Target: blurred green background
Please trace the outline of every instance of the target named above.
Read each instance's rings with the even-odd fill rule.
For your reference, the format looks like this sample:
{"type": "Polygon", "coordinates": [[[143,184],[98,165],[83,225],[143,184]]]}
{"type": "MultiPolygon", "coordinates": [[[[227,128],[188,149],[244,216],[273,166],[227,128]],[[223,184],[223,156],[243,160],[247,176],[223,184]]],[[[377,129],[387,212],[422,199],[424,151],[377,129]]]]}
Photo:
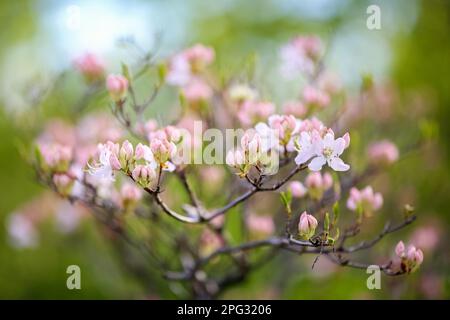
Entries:
{"type": "MultiPolygon", "coordinates": [[[[56,115],[70,117],[66,107],[79,92],[79,84],[65,92],[66,97],[55,97],[37,119],[26,116],[35,112],[28,107],[36,83],[45,86],[51,76],[68,67],[73,57],[87,50],[95,51],[107,58],[109,69],[119,71],[119,61],[132,59],[136,52],[117,47],[117,37],[131,36],[145,49],[156,45],[155,35],[160,35],[159,54],[163,56],[199,41],[214,47],[217,55],[216,69],[224,73],[238,72],[244,60],[257,53],[256,78],[265,95],[279,102],[295,90],[295,84],[282,82],[276,75],[278,48],[296,34],[319,34],[329,46],[327,61],[331,69],[341,76],[349,89],[358,90],[362,74],[370,73],[377,83],[388,83],[396,89],[395,119],[387,124],[371,123],[355,134],[373,139],[392,138],[403,150],[423,136],[427,137],[423,147],[413,152],[373,183],[389,193],[385,211],[398,209],[407,201],[416,207],[419,220],[415,226],[384,240],[372,256],[390,255],[397,240],[408,238],[414,228],[431,223],[440,227],[438,246],[431,252],[426,252],[424,265],[418,273],[399,279],[383,278],[382,290],[369,291],[366,287],[366,273],[360,270],[323,268],[323,272],[310,269],[311,259],[283,255],[254,274],[242,285],[225,293],[228,298],[348,299],[353,298],[448,298],[450,294],[448,230],[450,218],[449,192],[450,114],[450,2],[445,0],[343,1],[324,0],[196,1],[73,1],[0,1],[0,10],[0,237],[0,298],[63,298],[148,298],[141,283],[127,274],[118,262],[113,250],[97,231],[94,224],[87,222],[71,235],[61,235],[49,224],[42,227],[39,247],[31,249],[15,249],[9,244],[5,224],[7,216],[26,202],[45,190],[34,182],[32,171],[21,158],[17,150],[17,142],[34,134],[26,128],[36,128],[28,124],[56,115]],[[76,264],[82,268],[82,291],[66,290],[66,266],[76,264]],[[366,7],[375,3],[381,7],[382,30],[367,30],[366,25],[366,7]],[[73,7],[79,8],[81,20],[74,20],[73,7]],[[265,283],[265,279],[275,273],[274,283],[265,283]],[[284,259],[291,262],[282,269],[284,259]]],[[[160,296],[174,298],[173,293],[160,296]]]]}

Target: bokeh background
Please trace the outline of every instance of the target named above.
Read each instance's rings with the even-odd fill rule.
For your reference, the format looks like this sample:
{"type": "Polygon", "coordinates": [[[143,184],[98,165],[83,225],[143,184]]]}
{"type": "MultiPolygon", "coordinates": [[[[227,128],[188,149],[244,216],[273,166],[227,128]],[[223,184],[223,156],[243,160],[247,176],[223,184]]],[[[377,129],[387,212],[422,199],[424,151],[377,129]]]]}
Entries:
{"type": "MultiPolygon", "coordinates": [[[[33,109],[33,100],[40,90],[49,86],[56,75],[70,67],[74,57],[88,50],[105,57],[110,71],[120,71],[120,61],[132,61],[140,56],[139,48],[123,45],[132,38],[144,51],[156,46],[161,57],[198,42],[215,47],[217,55],[215,68],[220,72],[239,72],[245,60],[256,59],[257,86],[277,103],[296,90],[296,83],[283,81],[278,75],[278,48],[290,38],[299,34],[318,34],[328,45],[326,64],[340,76],[349,90],[357,91],[361,84],[362,75],[371,75],[380,89],[378,103],[386,103],[393,111],[388,122],[369,121],[353,133],[360,141],[390,138],[407,154],[401,161],[375,180],[374,185],[388,195],[383,212],[398,211],[406,202],[415,205],[419,220],[414,226],[383,240],[372,256],[390,255],[397,240],[410,238],[421,228],[439,240],[425,255],[425,261],[420,271],[410,276],[393,279],[383,277],[382,290],[367,291],[365,271],[331,267],[323,263],[311,271],[310,260],[282,255],[252,276],[240,286],[227,292],[225,298],[343,299],[376,298],[391,299],[448,298],[450,294],[448,230],[450,218],[449,194],[450,120],[450,3],[446,0],[342,1],[332,0],[184,1],[52,1],[0,1],[0,195],[0,298],[64,298],[143,298],[148,296],[142,285],[124,271],[110,247],[90,220],[68,235],[57,232],[51,222],[41,227],[39,245],[31,249],[18,249],[11,246],[5,225],[9,214],[20,209],[20,205],[45,191],[34,180],[33,173],[18,153],[20,142],[36,134],[37,123],[54,116],[73,118],[67,106],[77,100],[81,85],[69,74],[68,86],[61,89],[60,94],[48,99],[40,110],[33,109]],[[82,268],[82,291],[71,291],[66,288],[66,266],[76,264],[82,268]],[[366,26],[366,7],[375,3],[381,7],[382,30],[368,30],[366,26]],[[418,143],[421,147],[410,149],[418,143]]],[[[149,116],[163,117],[170,110],[167,106],[173,92],[166,91],[149,116]]],[[[91,108],[107,109],[105,100],[99,99],[91,108]]],[[[177,298],[168,291],[160,297],[177,298]]],[[[359,148],[356,142],[353,153],[356,160],[359,148]]],[[[376,226],[383,227],[380,219],[376,226]]]]}

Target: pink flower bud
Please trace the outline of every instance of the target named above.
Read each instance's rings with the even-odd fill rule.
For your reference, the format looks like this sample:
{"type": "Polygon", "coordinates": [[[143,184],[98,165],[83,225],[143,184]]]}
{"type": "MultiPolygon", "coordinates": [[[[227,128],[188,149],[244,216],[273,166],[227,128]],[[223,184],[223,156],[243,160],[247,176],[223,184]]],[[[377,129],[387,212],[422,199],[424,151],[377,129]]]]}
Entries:
{"type": "Polygon", "coordinates": [[[330,102],[330,97],[324,92],[320,90],[310,86],[306,86],[303,91],[303,99],[305,104],[311,107],[317,107],[322,108],[327,106],[330,102]]]}
{"type": "Polygon", "coordinates": [[[344,139],[345,143],[345,148],[348,148],[350,144],[350,136],[348,132],[344,134],[342,138],[344,139]]]}
{"type": "Polygon", "coordinates": [[[192,81],[185,86],[183,87],[182,91],[183,95],[186,99],[186,100],[192,104],[195,104],[202,101],[206,101],[210,99],[212,97],[213,93],[213,92],[209,85],[202,81],[196,80],[192,81]]]}
{"type": "Polygon", "coordinates": [[[272,234],[275,230],[275,226],[272,218],[268,216],[262,216],[254,214],[249,214],[246,220],[247,225],[250,230],[251,231],[255,233],[264,235],[268,235],[272,234]]]}
{"type": "Polygon", "coordinates": [[[75,59],[74,63],[76,68],[82,73],[86,80],[90,82],[98,80],[102,78],[104,73],[105,67],[103,62],[95,55],[91,53],[87,53],[82,56],[75,59]]]}
{"type": "Polygon", "coordinates": [[[125,140],[122,144],[119,155],[120,155],[120,158],[126,161],[128,161],[132,159],[134,151],[133,149],[133,145],[127,140],[125,140]]]}
{"type": "Polygon", "coordinates": [[[396,146],[391,142],[386,140],[382,140],[384,141],[377,142],[370,145],[367,152],[367,155],[370,162],[375,165],[388,165],[393,163],[398,160],[399,152],[396,146]]]}
{"type": "Polygon", "coordinates": [[[304,117],[307,111],[304,105],[299,101],[288,101],[290,102],[286,102],[283,107],[283,112],[287,115],[292,115],[296,117],[304,117]]]}
{"type": "Polygon", "coordinates": [[[374,192],[371,186],[367,186],[367,187],[361,190],[354,188],[351,189],[349,198],[347,201],[347,206],[349,209],[354,211],[361,210],[368,216],[369,216],[375,211],[380,209],[383,203],[383,196],[379,193],[374,193],[374,192]]]}
{"type": "Polygon", "coordinates": [[[120,75],[115,75],[111,74],[107,76],[106,85],[109,93],[111,97],[114,101],[119,101],[123,99],[126,95],[128,88],[128,81],[124,76],[120,75]]]}
{"type": "Polygon", "coordinates": [[[293,181],[289,183],[288,188],[291,192],[293,197],[300,198],[304,197],[306,195],[307,191],[307,190],[303,184],[299,181],[293,181]]]}
{"type": "Polygon", "coordinates": [[[155,170],[150,167],[151,166],[142,165],[138,165],[133,169],[132,174],[133,179],[142,185],[142,186],[147,187],[155,180],[156,176],[155,170]]]}
{"type": "Polygon", "coordinates": [[[298,227],[300,236],[304,239],[309,239],[314,235],[316,227],[317,227],[318,223],[316,219],[311,215],[307,214],[305,210],[300,217],[299,223],[298,227]]]}
{"type": "Polygon", "coordinates": [[[111,167],[114,170],[120,170],[122,167],[120,162],[116,154],[115,153],[111,153],[109,160],[111,167]]]}
{"type": "Polygon", "coordinates": [[[395,252],[397,256],[401,258],[402,257],[405,255],[405,246],[403,242],[404,241],[399,241],[395,248],[395,252]]]}
{"type": "Polygon", "coordinates": [[[136,186],[136,185],[128,183],[127,183],[122,186],[120,193],[123,202],[135,202],[141,199],[142,195],[142,193],[141,189],[136,186]]]}

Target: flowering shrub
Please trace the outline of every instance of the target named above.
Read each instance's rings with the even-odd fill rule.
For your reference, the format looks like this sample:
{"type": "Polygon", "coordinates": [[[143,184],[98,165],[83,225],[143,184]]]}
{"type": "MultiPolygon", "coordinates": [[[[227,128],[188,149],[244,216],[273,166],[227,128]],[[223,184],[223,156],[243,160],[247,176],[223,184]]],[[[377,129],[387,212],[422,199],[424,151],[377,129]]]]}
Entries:
{"type": "MultiPolygon", "coordinates": [[[[368,185],[372,177],[399,159],[397,146],[387,140],[371,143],[367,151],[369,167],[355,169],[347,152],[351,147],[351,124],[354,120],[353,113],[346,117],[346,108],[338,103],[344,89],[336,76],[326,70],[322,60],[324,47],[319,38],[298,36],[281,49],[282,73],[288,77],[304,75],[308,82],[299,92],[299,99],[287,99],[279,113],[276,103],[261,98],[262,94],[253,85],[233,80],[220,82],[214,74],[215,49],[202,45],[196,45],[157,63],[148,61],[136,71],[123,65],[122,74],[107,74],[104,64],[98,57],[88,54],[76,60],[75,66],[83,76],[89,88],[109,92],[112,115],[88,114],[72,125],[56,121],[50,121],[35,142],[35,152],[28,158],[40,181],[74,206],[66,224],[76,225],[76,221],[92,216],[115,235],[111,241],[126,241],[130,247],[138,250],[147,272],[159,271],[167,281],[180,281],[189,286],[194,297],[205,298],[216,297],[231,285],[240,283],[260,264],[268,260],[276,250],[321,257],[341,266],[365,269],[375,261],[362,262],[353,260],[352,253],[372,248],[387,234],[400,230],[415,220],[411,207],[406,207],[404,216],[397,215],[395,224],[389,224],[372,239],[348,244],[365,227],[371,225],[383,203],[383,196],[368,185]],[[181,106],[181,114],[165,125],[146,116],[146,111],[152,104],[161,88],[166,86],[176,90],[181,106]],[[153,92],[140,102],[135,85],[142,70],[155,70],[158,75],[153,92]],[[227,229],[227,218],[238,215],[243,217],[240,228],[243,235],[238,237],[227,229]],[[262,211],[253,200],[261,194],[275,194],[282,202],[269,201],[262,211]],[[335,108],[343,108],[327,124],[319,120],[323,112],[335,108]],[[147,228],[145,232],[137,233],[129,226],[136,220],[147,228]],[[263,247],[273,248],[266,257],[257,254],[263,247]],[[172,187],[177,180],[185,191],[182,195],[172,187]],[[230,264],[228,268],[218,268],[218,262],[230,264]],[[228,137],[232,127],[231,147],[228,137]],[[349,211],[344,213],[344,200],[349,211]]],[[[21,210],[11,216],[8,230],[16,246],[32,246],[38,243],[38,225],[46,217],[21,210]]],[[[398,275],[414,272],[423,261],[423,252],[412,244],[406,248],[401,241],[395,249],[396,257],[378,265],[386,275],[398,275]]]]}

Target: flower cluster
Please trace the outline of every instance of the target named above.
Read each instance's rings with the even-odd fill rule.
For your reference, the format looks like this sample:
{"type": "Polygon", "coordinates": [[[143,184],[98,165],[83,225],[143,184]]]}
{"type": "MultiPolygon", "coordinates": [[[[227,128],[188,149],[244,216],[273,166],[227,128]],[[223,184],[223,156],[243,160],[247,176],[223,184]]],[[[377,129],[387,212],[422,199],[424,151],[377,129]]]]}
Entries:
{"type": "Polygon", "coordinates": [[[418,249],[413,245],[406,246],[401,240],[395,247],[395,253],[397,257],[393,263],[393,268],[406,273],[411,273],[417,270],[422,263],[424,258],[422,250],[418,249]]]}
{"type": "Polygon", "coordinates": [[[372,216],[373,212],[379,210],[383,204],[383,196],[379,193],[374,193],[372,186],[368,186],[363,189],[359,190],[356,188],[352,188],[350,191],[350,195],[347,201],[347,207],[351,210],[367,216],[372,216]]]}

